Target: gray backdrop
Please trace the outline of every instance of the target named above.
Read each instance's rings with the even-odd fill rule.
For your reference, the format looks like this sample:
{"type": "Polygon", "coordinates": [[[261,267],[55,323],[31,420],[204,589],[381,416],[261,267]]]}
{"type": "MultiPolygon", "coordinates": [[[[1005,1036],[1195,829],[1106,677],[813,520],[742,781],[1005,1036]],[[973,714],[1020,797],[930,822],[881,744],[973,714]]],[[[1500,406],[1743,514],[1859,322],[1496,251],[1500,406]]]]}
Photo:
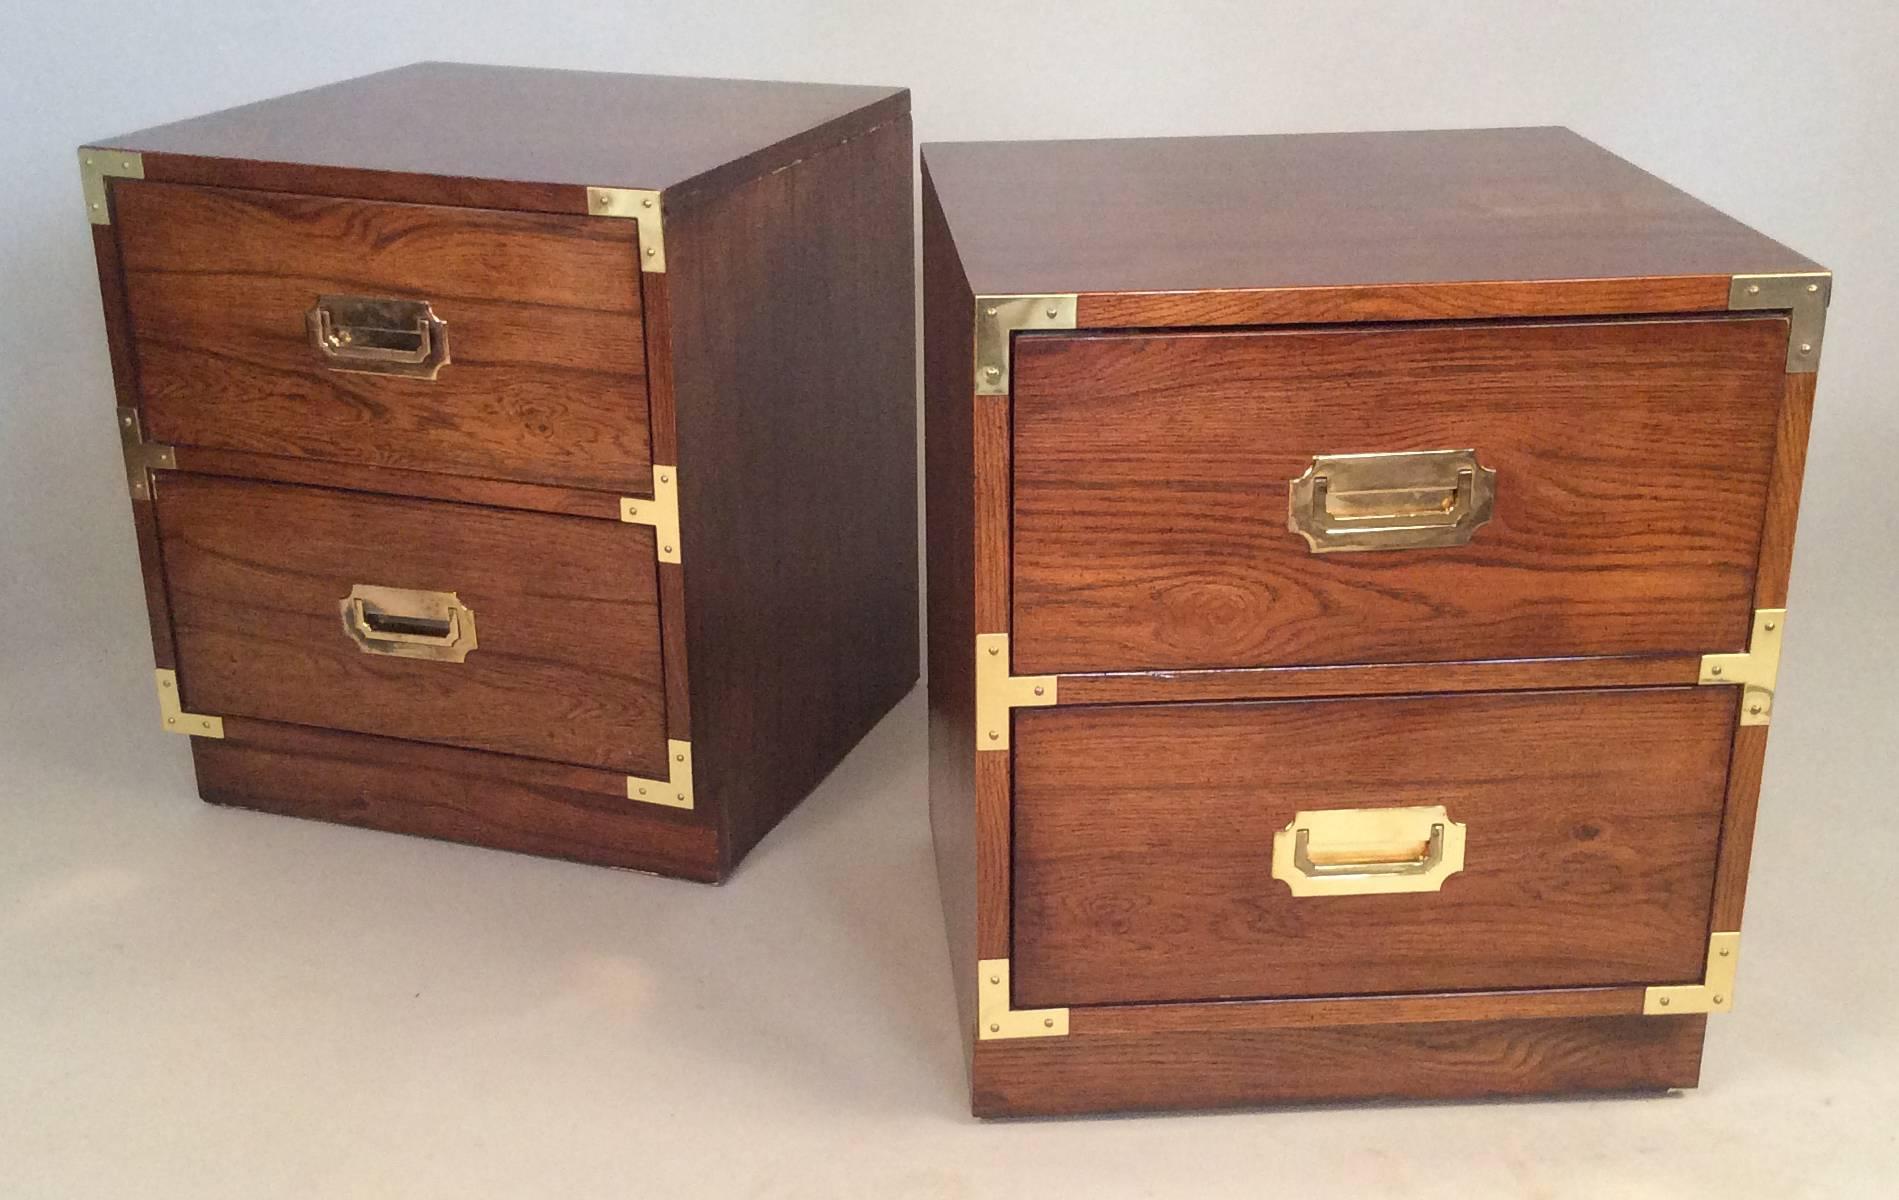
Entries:
{"type": "MultiPolygon", "coordinates": [[[[391,1192],[407,1168],[490,1178],[512,1195],[578,1161],[604,1187],[637,1129],[684,1120],[680,1156],[714,1160],[714,1176],[749,1194],[845,1194],[838,1167],[869,1194],[995,1194],[1004,1181],[1093,1179],[1096,1194],[1282,1180],[1435,1193],[1461,1179],[1515,1195],[1663,1194],[1707,1194],[1712,1172],[1731,1171],[1730,1194],[1857,1195],[1841,1174],[1895,1156],[1892,1135],[1854,1122],[1894,1102],[1890,940],[1899,747],[1895,610],[1899,235],[1899,9],[1888,3],[1370,3],[620,2],[517,4],[258,0],[169,4],[10,0],[0,15],[0,685],[0,1160],[33,1163],[22,1185],[57,1195],[292,1190],[391,1192]],[[977,1129],[957,1120],[961,1099],[921,813],[921,723],[915,698],[730,888],[717,893],[206,809],[191,800],[185,742],[160,735],[89,246],[72,151],[80,142],[422,58],[911,86],[919,140],[1566,124],[1836,270],[1756,861],[1740,1012],[1715,1024],[1704,1093],[1663,1108],[1425,1109],[977,1129]],[[368,1038],[385,1060],[405,1044],[373,1001],[329,1027],[292,997],[371,987],[430,944],[482,940],[493,931],[399,915],[433,903],[508,923],[520,909],[480,910],[500,878],[547,922],[510,930],[525,943],[631,911],[792,920],[784,945],[832,947],[841,969],[873,972],[820,985],[805,958],[728,931],[713,951],[643,932],[618,950],[659,979],[714,978],[770,996],[868,987],[867,1021],[907,1004],[918,1012],[865,1044],[861,1073],[821,1087],[822,1065],[858,1061],[839,1045],[774,1075],[769,1064],[791,1036],[749,1003],[724,1014],[757,1040],[678,1059],[641,1058],[638,1069],[705,1090],[704,1104],[596,1088],[587,1055],[540,1044],[503,1087],[532,1096],[531,1151],[507,1108],[472,1116],[483,1148],[448,1154],[436,1126],[401,1122],[442,1097],[337,1052],[335,1038],[368,1038]],[[853,868],[901,920],[879,932],[803,872],[853,868]],[[1273,1133],[1294,1129],[1326,1163],[1263,1165],[1273,1133]],[[316,932],[353,894],[366,933],[330,943],[316,932]],[[741,1137],[679,1115],[733,1106],[760,1126],[741,1137]],[[857,820],[891,850],[833,859],[857,820]],[[408,1098],[350,1117],[378,1087],[408,1098]],[[870,1150],[844,1119],[884,1124],[870,1150]],[[784,1104],[732,1098],[779,1086],[784,1104]]],[[[430,976],[438,986],[480,996],[507,953],[487,944],[430,976]]],[[[573,1037],[643,1045],[641,1028],[573,1030],[573,1037]]],[[[464,1106],[502,1076],[446,1079],[464,1106]]],[[[782,1013],[792,1029],[816,1029],[817,998],[782,1013]]],[[[576,994],[621,997],[609,973],[576,994]]],[[[532,957],[509,970],[557,971],[532,957]]]]}

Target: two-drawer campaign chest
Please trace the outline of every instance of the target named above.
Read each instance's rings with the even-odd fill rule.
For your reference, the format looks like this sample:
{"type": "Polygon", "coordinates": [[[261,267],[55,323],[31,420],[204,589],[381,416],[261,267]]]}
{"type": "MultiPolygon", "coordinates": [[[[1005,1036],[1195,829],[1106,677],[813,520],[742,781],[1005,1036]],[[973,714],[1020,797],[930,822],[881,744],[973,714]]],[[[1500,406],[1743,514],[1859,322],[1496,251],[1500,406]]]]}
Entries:
{"type": "Polygon", "coordinates": [[[1697,1083],[1706,1016],[1732,1005],[1752,829],[1785,616],[1793,531],[1830,275],[1807,260],[1564,130],[934,145],[923,150],[931,812],[977,1113],[1007,1115],[1287,1101],[1687,1087],[1697,1083]]]}
{"type": "Polygon", "coordinates": [[[917,665],[912,149],[907,91],[422,64],[102,142],[80,150],[166,728],[190,736],[201,794],[218,802],[705,879],[719,880],[915,682],[917,665]]]}

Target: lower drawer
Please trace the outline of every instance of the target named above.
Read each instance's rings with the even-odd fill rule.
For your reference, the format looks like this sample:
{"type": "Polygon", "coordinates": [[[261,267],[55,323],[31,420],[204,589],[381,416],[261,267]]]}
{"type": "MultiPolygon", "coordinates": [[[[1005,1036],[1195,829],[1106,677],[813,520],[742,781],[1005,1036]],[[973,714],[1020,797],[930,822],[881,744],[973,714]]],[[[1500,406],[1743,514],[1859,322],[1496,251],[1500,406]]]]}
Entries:
{"type": "Polygon", "coordinates": [[[1736,721],[1733,689],[1673,687],[1610,691],[1480,694],[1289,702],[1060,707],[1019,710],[1015,727],[1013,982],[1017,1008],[1157,1002],[1668,983],[1700,980],[1705,960],[1727,764],[1736,721]]]}
{"type": "Polygon", "coordinates": [[[155,476],[156,513],[166,592],[172,614],[181,702],[186,710],[490,751],[650,778],[667,778],[667,740],[653,532],[649,527],[592,519],[168,472],[155,476]]]}

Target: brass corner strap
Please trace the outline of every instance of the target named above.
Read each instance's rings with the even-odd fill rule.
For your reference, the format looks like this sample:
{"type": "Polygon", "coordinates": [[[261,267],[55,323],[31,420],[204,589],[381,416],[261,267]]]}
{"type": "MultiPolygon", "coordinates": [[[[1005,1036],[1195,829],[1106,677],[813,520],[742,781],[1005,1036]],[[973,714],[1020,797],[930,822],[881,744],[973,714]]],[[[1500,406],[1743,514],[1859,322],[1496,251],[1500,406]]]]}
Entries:
{"type": "Polygon", "coordinates": [[[220,739],[224,737],[223,720],[219,717],[183,712],[175,670],[161,669],[155,670],[156,684],[163,727],[167,732],[220,739]]]}
{"type": "Polygon", "coordinates": [[[1733,1004],[1733,991],[1738,963],[1740,934],[1736,932],[1711,933],[1703,980],[1697,984],[1647,987],[1643,1010],[1645,1015],[1679,1015],[1730,1011],[1733,1004]]]}
{"type": "Polygon", "coordinates": [[[694,807],[692,772],[691,743],[684,740],[668,739],[668,757],[669,779],[661,780],[632,776],[627,777],[627,795],[630,800],[689,810],[694,807]]]}
{"type": "Polygon", "coordinates": [[[1073,294],[979,296],[975,298],[974,342],[975,346],[975,391],[977,395],[1008,395],[1010,391],[1012,335],[1019,330],[1075,329],[1077,325],[1077,296],[1073,294]]]}
{"type": "Polygon", "coordinates": [[[987,1040],[1066,1036],[1069,1031],[1069,1010],[1065,1008],[1018,1010],[1011,1008],[1010,959],[979,960],[978,1019],[978,1039],[987,1040]]]}
{"type": "Polygon", "coordinates": [[[1832,280],[1829,271],[1793,273],[1735,275],[1731,280],[1729,307],[1730,311],[1785,310],[1791,315],[1786,371],[1791,374],[1817,371],[1832,280]]]}
{"type": "Polygon", "coordinates": [[[110,225],[112,218],[106,180],[112,178],[144,179],[143,157],[135,152],[88,147],[81,147],[78,153],[80,162],[82,190],[90,223],[94,225],[110,225]]]}
{"type": "Polygon", "coordinates": [[[587,187],[587,211],[594,216],[635,220],[638,224],[637,232],[642,272],[665,273],[664,220],[661,192],[655,190],[605,187],[587,187]]]}
{"type": "Polygon", "coordinates": [[[671,465],[654,465],[653,470],[653,498],[623,497],[620,504],[620,518],[622,522],[651,525],[655,530],[656,554],[658,561],[676,564],[682,562],[678,494],[678,467],[671,465]]]}
{"type": "Polygon", "coordinates": [[[176,469],[176,458],[173,446],[147,442],[143,438],[141,422],[136,408],[122,406],[118,411],[118,422],[122,454],[130,493],[136,500],[150,500],[152,495],[149,471],[161,469],[176,469]]]}
{"type": "Polygon", "coordinates": [[[979,751],[1005,750],[1010,746],[1011,710],[1015,707],[1051,706],[1057,703],[1057,677],[1053,675],[1015,676],[1010,674],[1009,634],[983,634],[976,637],[976,738],[979,751]]]}
{"type": "Polygon", "coordinates": [[[1743,688],[1739,723],[1744,726],[1769,724],[1772,715],[1786,610],[1780,608],[1756,610],[1748,648],[1745,652],[1709,654],[1703,656],[1697,683],[1703,685],[1738,685],[1743,688]]]}

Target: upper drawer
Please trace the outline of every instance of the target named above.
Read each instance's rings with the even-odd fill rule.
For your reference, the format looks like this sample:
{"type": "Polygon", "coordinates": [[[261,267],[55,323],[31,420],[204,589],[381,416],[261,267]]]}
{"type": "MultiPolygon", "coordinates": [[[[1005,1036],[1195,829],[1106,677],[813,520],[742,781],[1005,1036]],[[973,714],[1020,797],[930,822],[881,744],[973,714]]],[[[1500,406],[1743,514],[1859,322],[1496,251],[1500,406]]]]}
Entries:
{"type": "Polygon", "coordinates": [[[1042,673],[1697,652],[1745,645],[1785,368],[1788,322],[1779,315],[1525,323],[1447,324],[1270,331],[1021,335],[1014,348],[1012,645],[1017,672],[1042,673]],[[1381,528],[1404,547],[1318,553],[1290,526],[1288,513],[1337,532],[1340,545],[1374,543],[1381,528]],[[1476,470],[1460,455],[1394,457],[1424,451],[1474,451],[1476,470]],[[1315,457],[1394,455],[1340,466],[1315,457]]]}
{"type": "Polygon", "coordinates": [[[125,277],[146,436],[169,443],[623,491],[649,488],[651,459],[635,222],[573,216],[385,203],[123,180],[114,190],[116,229],[125,277]],[[311,315],[322,296],[422,302],[442,325],[418,335],[418,303],[368,318],[341,301],[326,316],[333,354],[319,348],[311,315]],[[445,346],[448,360],[431,379],[405,361],[445,346]]]}

